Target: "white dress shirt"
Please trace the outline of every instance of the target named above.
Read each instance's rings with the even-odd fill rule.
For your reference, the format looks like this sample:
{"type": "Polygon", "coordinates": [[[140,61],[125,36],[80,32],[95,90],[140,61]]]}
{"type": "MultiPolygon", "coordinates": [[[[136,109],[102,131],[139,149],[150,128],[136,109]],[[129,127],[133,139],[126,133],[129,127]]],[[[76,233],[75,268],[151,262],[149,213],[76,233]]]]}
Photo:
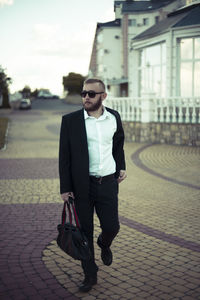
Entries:
{"type": "Polygon", "coordinates": [[[84,115],[86,128],[88,148],[89,154],[89,172],[91,176],[105,176],[116,173],[116,164],[112,154],[113,142],[113,136],[117,128],[117,124],[115,116],[106,110],[105,106],[104,109],[103,114],[98,118],[93,117],[88,115],[88,114],[84,109],[84,115]]]}

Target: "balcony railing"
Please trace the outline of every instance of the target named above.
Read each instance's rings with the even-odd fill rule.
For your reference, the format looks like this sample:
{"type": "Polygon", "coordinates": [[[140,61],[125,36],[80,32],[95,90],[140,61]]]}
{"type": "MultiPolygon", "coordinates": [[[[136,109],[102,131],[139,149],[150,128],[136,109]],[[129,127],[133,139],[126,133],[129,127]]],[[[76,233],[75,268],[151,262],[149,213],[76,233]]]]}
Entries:
{"type": "Polygon", "coordinates": [[[118,111],[120,114],[123,121],[148,122],[176,123],[200,123],[200,97],[180,97],[158,98],[151,97],[137,98],[131,98],[127,97],[115,98],[110,96],[105,100],[105,105],[118,111]]]}

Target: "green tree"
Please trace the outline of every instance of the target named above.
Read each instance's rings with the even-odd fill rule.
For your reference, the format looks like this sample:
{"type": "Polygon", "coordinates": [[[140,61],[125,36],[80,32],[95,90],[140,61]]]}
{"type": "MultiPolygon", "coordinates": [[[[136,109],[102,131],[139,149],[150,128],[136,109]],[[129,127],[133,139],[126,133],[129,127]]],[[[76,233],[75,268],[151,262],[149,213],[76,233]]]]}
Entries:
{"type": "Polygon", "coordinates": [[[37,89],[35,89],[35,90],[31,92],[31,96],[37,98],[39,90],[37,89]]]}
{"type": "Polygon", "coordinates": [[[2,108],[10,108],[9,101],[9,84],[13,83],[12,82],[11,78],[7,76],[4,69],[0,66],[0,96],[4,97],[3,98],[2,108]]]}
{"type": "Polygon", "coordinates": [[[69,95],[72,94],[80,94],[82,90],[83,83],[85,79],[85,77],[80,74],[71,72],[66,76],[63,76],[63,83],[64,89],[66,92],[67,90],[69,95]]]}
{"type": "Polygon", "coordinates": [[[23,89],[23,90],[19,92],[23,95],[24,98],[29,98],[31,94],[31,88],[30,87],[26,85],[23,89]]]}

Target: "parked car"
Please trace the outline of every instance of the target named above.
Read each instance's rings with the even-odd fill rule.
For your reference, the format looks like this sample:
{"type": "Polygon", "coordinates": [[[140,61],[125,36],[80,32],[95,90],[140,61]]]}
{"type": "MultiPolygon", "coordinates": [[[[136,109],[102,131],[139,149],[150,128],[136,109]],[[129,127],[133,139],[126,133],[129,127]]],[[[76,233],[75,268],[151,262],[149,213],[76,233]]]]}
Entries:
{"type": "Polygon", "coordinates": [[[59,96],[52,94],[48,91],[39,91],[38,96],[37,98],[40,99],[59,99],[59,96]]]}
{"type": "Polygon", "coordinates": [[[40,96],[37,98],[42,99],[59,99],[59,96],[55,95],[47,94],[40,96]]]}
{"type": "Polygon", "coordinates": [[[59,99],[59,96],[57,95],[52,95],[52,99],[59,99]]]}
{"type": "Polygon", "coordinates": [[[22,99],[20,105],[20,109],[31,109],[31,103],[30,99],[26,98],[27,99],[22,99]]]}

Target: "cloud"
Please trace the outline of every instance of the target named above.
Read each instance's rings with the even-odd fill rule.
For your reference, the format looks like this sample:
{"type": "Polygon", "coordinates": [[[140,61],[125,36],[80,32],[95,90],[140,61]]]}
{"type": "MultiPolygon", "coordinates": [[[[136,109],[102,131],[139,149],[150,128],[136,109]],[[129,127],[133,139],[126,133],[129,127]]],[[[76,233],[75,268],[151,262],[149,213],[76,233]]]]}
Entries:
{"type": "Polygon", "coordinates": [[[115,15],[114,11],[113,6],[112,6],[108,8],[105,12],[102,18],[101,22],[105,22],[110,21],[115,19],[115,15]]]}
{"type": "Polygon", "coordinates": [[[35,24],[33,30],[33,40],[32,38],[33,45],[32,49],[35,54],[41,56],[53,56],[62,57],[74,59],[78,57],[89,57],[91,50],[94,32],[95,24],[88,23],[81,26],[83,27],[77,29],[72,32],[70,32],[68,28],[61,27],[60,24],[35,24]],[[85,32],[87,32],[87,37],[85,36],[85,32]]]}
{"type": "Polygon", "coordinates": [[[5,5],[13,5],[14,1],[15,0],[0,0],[0,7],[4,6],[5,5]]]}
{"type": "Polygon", "coordinates": [[[35,24],[33,29],[35,34],[36,38],[47,41],[53,38],[55,38],[60,30],[60,25],[58,24],[48,24],[42,23],[44,24],[35,24]]]}
{"type": "Polygon", "coordinates": [[[66,48],[65,42],[65,38],[62,32],[61,27],[59,24],[35,24],[33,30],[33,50],[35,54],[43,56],[54,56],[61,55],[65,52],[66,48]]]}

